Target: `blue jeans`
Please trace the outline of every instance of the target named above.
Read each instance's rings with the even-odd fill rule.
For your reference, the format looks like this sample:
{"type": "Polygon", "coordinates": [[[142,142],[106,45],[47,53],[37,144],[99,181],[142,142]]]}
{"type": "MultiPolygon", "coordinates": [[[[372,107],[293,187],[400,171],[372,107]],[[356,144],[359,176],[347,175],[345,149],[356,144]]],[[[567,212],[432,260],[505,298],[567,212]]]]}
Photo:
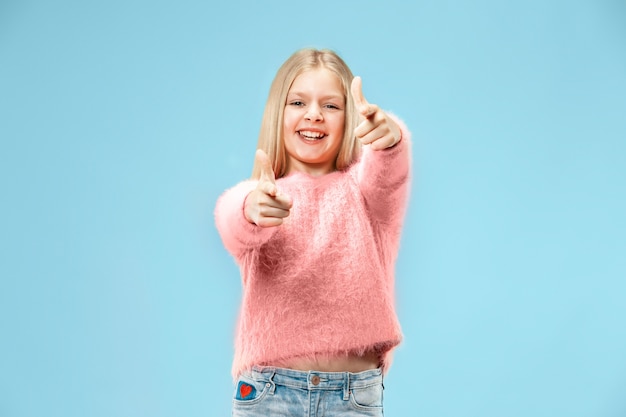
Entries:
{"type": "Polygon", "coordinates": [[[297,371],[288,369],[265,367],[254,367],[251,372],[242,374],[238,380],[233,402],[232,417],[353,417],[362,416],[383,417],[383,377],[380,369],[370,370],[358,373],[338,372],[297,371]]]}

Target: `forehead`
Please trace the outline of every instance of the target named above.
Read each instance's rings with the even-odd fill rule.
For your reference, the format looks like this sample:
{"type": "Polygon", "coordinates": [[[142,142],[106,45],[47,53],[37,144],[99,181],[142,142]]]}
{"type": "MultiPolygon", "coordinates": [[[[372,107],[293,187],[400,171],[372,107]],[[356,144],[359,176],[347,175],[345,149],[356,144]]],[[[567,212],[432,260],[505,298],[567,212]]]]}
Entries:
{"type": "Polygon", "coordinates": [[[295,78],[289,90],[289,93],[309,94],[314,93],[320,93],[344,96],[344,90],[340,79],[334,72],[322,67],[303,71],[295,78]]]}

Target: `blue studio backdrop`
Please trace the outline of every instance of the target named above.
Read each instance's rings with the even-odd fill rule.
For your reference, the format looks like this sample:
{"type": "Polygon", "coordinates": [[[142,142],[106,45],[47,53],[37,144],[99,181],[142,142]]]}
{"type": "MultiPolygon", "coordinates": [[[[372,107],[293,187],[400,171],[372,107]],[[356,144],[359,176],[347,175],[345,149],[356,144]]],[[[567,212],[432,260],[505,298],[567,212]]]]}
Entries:
{"type": "Polygon", "coordinates": [[[238,269],[222,245],[212,220],[215,201],[224,190],[250,175],[264,103],[276,69],[295,49],[310,46],[335,49],[362,78],[366,99],[403,117],[414,134],[412,195],[397,266],[397,305],[405,337],[385,382],[386,416],[624,417],[626,410],[626,4],[621,0],[439,1],[231,1],[84,1],[0,0],[0,417],[229,416],[234,387],[230,374],[233,333],[241,291],[238,269]]]}

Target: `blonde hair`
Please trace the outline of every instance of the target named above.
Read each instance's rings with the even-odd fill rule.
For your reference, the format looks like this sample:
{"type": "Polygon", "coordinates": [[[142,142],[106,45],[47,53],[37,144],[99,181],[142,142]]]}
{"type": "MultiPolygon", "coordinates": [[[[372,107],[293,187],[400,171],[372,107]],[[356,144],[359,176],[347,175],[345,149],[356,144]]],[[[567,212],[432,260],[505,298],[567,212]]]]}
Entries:
{"type": "MultiPolygon", "coordinates": [[[[272,164],[276,178],[282,177],[286,174],[287,164],[287,158],[283,140],[283,114],[286,104],[287,95],[295,78],[302,73],[309,70],[324,68],[335,74],[338,78],[344,91],[345,101],[344,136],[334,165],[337,170],[344,170],[359,158],[361,149],[361,144],[355,137],[353,133],[358,121],[358,115],[350,91],[350,85],[354,76],[345,62],[333,51],[308,48],[297,51],[285,61],[278,71],[271,85],[263,116],[259,134],[257,148],[263,150],[268,156],[272,164]]],[[[252,172],[252,178],[258,179],[260,175],[260,167],[255,161],[252,172]]]]}

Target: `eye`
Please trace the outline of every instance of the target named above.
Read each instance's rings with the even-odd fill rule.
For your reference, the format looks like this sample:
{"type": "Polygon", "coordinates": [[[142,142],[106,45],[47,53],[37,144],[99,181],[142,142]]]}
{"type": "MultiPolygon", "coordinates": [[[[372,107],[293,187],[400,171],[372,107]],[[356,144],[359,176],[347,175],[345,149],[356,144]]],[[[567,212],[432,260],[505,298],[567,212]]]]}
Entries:
{"type": "Polygon", "coordinates": [[[329,104],[325,105],[326,108],[334,110],[339,110],[340,108],[339,106],[332,104],[329,104]]]}
{"type": "Polygon", "coordinates": [[[304,104],[303,102],[298,100],[294,100],[294,101],[289,102],[289,105],[296,106],[303,106],[304,104]]]}

